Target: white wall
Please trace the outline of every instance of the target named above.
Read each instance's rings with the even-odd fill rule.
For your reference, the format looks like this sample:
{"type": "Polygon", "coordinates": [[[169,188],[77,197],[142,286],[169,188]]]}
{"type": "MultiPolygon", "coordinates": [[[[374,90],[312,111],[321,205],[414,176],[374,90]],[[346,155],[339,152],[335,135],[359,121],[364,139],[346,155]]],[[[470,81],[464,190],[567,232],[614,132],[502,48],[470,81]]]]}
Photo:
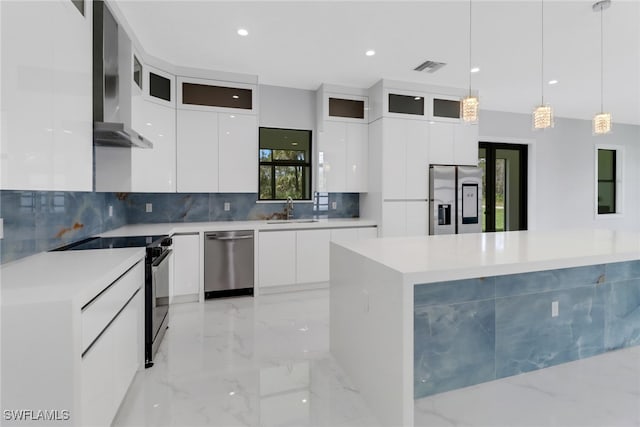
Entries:
{"type": "Polygon", "coordinates": [[[583,120],[556,118],[554,129],[533,132],[530,115],[481,110],[479,121],[480,141],[529,143],[529,229],[555,229],[580,227],[640,230],[640,126],[614,124],[613,132],[609,135],[594,137],[591,131],[591,121],[583,120]],[[595,198],[595,144],[612,144],[624,146],[625,152],[623,180],[624,184],[623,215],[617,218],[596,219],[594,214],[595,198]]]}
{"type": "Polygon", "coordinates": [[[259,85],[259,126],[264,127],[274,127],[307,130],[313,130],[315,140],[315,117],[316,112],[315,97],[315,91],[264,85],[259,85]]]}

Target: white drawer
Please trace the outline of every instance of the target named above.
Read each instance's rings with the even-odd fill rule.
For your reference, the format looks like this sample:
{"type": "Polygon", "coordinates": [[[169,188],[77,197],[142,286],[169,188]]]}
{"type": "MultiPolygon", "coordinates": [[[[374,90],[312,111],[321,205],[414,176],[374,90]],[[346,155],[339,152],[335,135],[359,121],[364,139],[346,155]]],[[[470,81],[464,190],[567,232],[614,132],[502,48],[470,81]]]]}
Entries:
{"type": "Polygon", "coordinates": [[[138,288],[142,287],[144,283],[144,262],[140,262],[120,278],[82,310],[82,353],[104,329],[128,301],[138,288]]]}

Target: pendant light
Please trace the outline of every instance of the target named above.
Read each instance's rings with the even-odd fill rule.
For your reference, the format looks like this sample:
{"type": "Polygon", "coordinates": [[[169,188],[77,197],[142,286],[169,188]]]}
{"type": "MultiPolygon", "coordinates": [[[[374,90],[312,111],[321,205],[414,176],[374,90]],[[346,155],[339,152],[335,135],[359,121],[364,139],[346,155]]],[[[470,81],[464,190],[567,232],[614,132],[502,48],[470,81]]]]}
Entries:
{"type": "Polygon", "coordinates": [[[554,125],[553,114],[553,110],[551,106],[544,103],[544,0],[541,0],[541,77],[541,104],[534,109],[533,116],[533,129],[541,129],[552,128],[554,125]]]}
{"type": "Polygon", "coordinates": [[[600,92],[600,113],[596,114],[593,119],[593,135],[603,135],[610,132],[612,126],[610,113],[605,113],[603,107],[603,31],[603,11],[609,7],[612,2],[609,0],[602,0],[593,4],[592,8],[594,12],[600,12],[600,63],[601,67],[600,92]]]}
{"type": "Polygon", "coordinates": [[[471,0],[469,0],[469,69],[469,92],[468,96],[462,99],[461,106],[461,115],[464,122],[470,124],[477,123],[478,119],[478,114],[479,102],[477,97],[473,96],[471,88],[471,73],[472,61],[471,63],[472,55],[472,17],[471,0]]]}

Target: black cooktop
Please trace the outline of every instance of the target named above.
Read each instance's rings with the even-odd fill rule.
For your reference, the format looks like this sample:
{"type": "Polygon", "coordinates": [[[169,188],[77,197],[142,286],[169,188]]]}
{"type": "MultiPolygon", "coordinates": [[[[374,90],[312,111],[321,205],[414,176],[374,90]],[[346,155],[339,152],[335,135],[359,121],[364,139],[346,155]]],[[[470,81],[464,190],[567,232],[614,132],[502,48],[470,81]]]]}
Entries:
{"type": "Polygon", "coordinates": [[[161,245],[162,241],[169,237],[166,235],[153,235],[151,236],[135,236],[113,237],[93,237],[76,242],[56,249],[56,251],[71,250],[100,249],[138,247],[151,247],[161,245]]]}

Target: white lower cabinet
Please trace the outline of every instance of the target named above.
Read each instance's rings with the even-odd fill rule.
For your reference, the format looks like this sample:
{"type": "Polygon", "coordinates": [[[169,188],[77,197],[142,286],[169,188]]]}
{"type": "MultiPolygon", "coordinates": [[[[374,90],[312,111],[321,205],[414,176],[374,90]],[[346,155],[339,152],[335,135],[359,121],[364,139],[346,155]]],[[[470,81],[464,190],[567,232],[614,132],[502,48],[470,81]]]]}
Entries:
{"type": "Polygon", "coordinates": [[[292,284],[296,282],[296,231],[259,232],[259,284],[264,287],[282,285],[292,284]]]}
{"type": "Polygon", "coordinates": [[[136,269],[126,274],[135,273],[140,285],[139,290],[102,333],[84,355],[81,362],[81,396],[82,422],[78,425],[89,425],[96,426],[110,425],[142,361],[144,341],[143,317],[144,305],[144,293],[143,278],[140,274],[144,269],[136,269]]]}
{"type": "Polygon", "coordinates": [[[330,242],[350,241],[377,237],[377,227],[360,227],[358,228],[315,229],[305,230],[265,231],[259,232],[258,255],[259,270],[258,277],[260,287],[325,282],[329,280],[330,272],[329,258],[330,254],[330,242]]]}
{"type": "Polygon", "coordinates": [[[296,283],[303,283],[324,282],[329,280],[329,245],[331,234],[331,230],[301,230],[296,232],[296,283]]]}
{"type": "Polygon", "coordinates": [[[170,293],[170,302],[183,302],[197,300],[200,288],[200,238],[199,234],[172,235],[173,243],[173,281],[170,293]]]}

